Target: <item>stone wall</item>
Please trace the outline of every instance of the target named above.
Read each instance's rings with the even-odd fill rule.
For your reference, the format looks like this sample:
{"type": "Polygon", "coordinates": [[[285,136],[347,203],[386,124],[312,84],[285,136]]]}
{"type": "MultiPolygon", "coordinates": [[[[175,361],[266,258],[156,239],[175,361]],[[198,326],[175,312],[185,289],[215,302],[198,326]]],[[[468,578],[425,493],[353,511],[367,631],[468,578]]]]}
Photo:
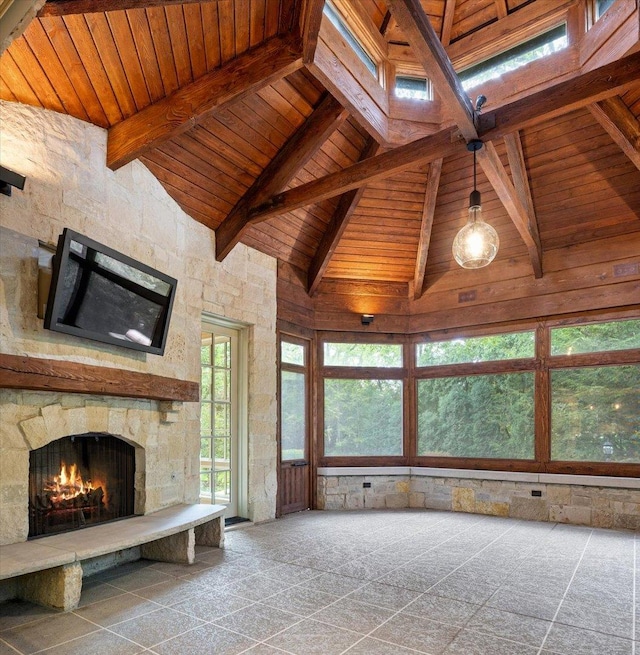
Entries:
{"type": "MultiPolygon", "coordinates": [[[[11,197],[0,195],[0,350],[4,353],[100,365],[195,381],[199,379],[201,317],[205,313],[241,323],[248,332],[248,517],[256,522],[274,518],[276,495],[276,260],[239,244],[222,264],[215,261],[215,233],[187,216],[141,163],[135,161],[114,172],[106,168],[106,131],[70,117],[16,103],[0,102],[0,163],[28,177],[24,191],[14,190],[11,197]],[[69,227],[178,279],[178,283],[165,354],[161,357],[44,330],[42,320],[37,318],[38,241],[55,244],[64,227],[69,227]]],[[[89,412],[81,421],[124,424],[114,432],[145,448],[147,469],[142,493],[146,512],[179,502],[197,502],[199,486],[199,403],[176,403],[168,407],[154,401],[129,400],[73,394],[0,390],[0,513],[2,517],[0,543],[12,543],[26,539],[26,497],[15,479],[24,465],[23,456],[38,425],[53,417],[89,412]],[[25,519],[6,521],[13,511],[24,513],[25,519]]]]}
{"type": "Polygon", "coordinates": [[[351,471],[347,474],[322,474],[318,476],[317,501],[319,509],[338,510],[376,508],[421,508],[474,513],[605,528],[640,530],[640,480],[595,479],[591,477],[584,477],[585,484],[580,484],[580,476],[561,476],[471,471],[467,472],[478,477],[466,478],[461,470],[457,476],[426,475],[418,468],[407,468],[406,472],[397,472],[392,475],[384,474],[383,470],[360,475],[351,471]]]}

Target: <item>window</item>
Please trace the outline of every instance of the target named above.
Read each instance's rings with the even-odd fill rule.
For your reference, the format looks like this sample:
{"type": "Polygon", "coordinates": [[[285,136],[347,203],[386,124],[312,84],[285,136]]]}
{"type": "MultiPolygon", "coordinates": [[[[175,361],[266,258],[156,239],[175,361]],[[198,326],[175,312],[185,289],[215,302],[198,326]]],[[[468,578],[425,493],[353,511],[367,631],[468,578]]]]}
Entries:
{"type": "Polygon", "coordinates": [[[551,454],[553,460],[632,463],[640,463],[640,365],[635,363],[601,366],[597,353],[605,351],[626,357],[625,351],[640,349],[640,320],[633,319],[556,328],[551,330],[551,409],[551,454]]]}
{"type": "Polygon", "coordinates": [[[383,379],[325,379],[324,388],[324,450],[326,456],[384,456],[401,455],[403,450],[402,391],[402,381],[383,379]]]}
{"type": "Polygon", "coordinates": [[[404,99],[420,100],[424,101],[428,100],[432,100],[432,91],[430,81],[423,77],[405,76],[397,75],[395,79],[395,96],[404,99]]]}
{"type": "Polygon", "coordinates": [[[595,0],[595,20],[599,19],[614,3],[615,0],[595,0]]]}
{"type": "Polygon", "coordinates": [[[534,459],[534,373],[522,373],[447,377],[418,381],[418,456],[432,456],[483,458],[534,459]]]}
{"type": "Polygon", "coordinates": [[[417,366],[433,366],[472,362],[493,361],[520,358],[533,358],[535,351],[535,335],[533,331],[523,332],[431,342],[417,344],[416,349],[417,366]]]}
{"type": "Polygon", "coordinates": [[[474,88],[486,81],[500,77],[503,73],[510,72],[531,62],[551,55],[567,47],[568,43],[566,24],[562,24],[554,29],[518,45],[508,50],[469,68],[459,73],[463,88],[469,90],[474,88]]]}
{"type": "Polygon", "coordinates": [[[299,460],[306,459],[307,427],[307,386],[306,347],[301,343],[296,343],[282,339],[280,349],[281,368],[280,377],[280,424],[281,446],[281,461],[299,460]]]}
{"type": "Polygon", "coordinates": [[[403,345],[398,343],[354,343],[324,342],[323,347],[323,417],[324,455],[330,457],[348,456],[359,457],[402,456],[404,449],[404,379],[407,373],[403,367],[403,345]]]}
{"type": "Polygon", "coordinates": [[[556,370],[552,371],[552,459],[567,461],[603,461],[640,463],[640,365],[629,365],[556,370]]]}
{"type": "Polygon", "coordinates": [[[324,343],[324,366],[365,367],[401,367],[403,354],[402,345],[398,344],[345,343],[324,343]]]}
{"type": "Polygon", "coordinates": [[[634,319],[624,321],[600,323],[551,329],[551,355],[566,355],[640,348],[640,320],[634,319]]]}
{"type": "Polygon", "coordinates": [[[327,1],[324,6],[323,13],[330,21],[349,45],[357,56],[376,79],[378,79],[378,68],[376,63],[356,38],[346,24],[342,17],[331,3],[327,1]]]}

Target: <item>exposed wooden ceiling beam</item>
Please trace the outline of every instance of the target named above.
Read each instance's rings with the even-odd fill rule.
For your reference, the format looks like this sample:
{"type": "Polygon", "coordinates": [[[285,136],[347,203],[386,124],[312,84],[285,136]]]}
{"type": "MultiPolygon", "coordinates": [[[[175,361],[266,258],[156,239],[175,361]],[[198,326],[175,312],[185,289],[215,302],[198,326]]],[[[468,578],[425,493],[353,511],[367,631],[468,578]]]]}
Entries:
{"type": "Polygon", "coordinates": [[[221,68],[210,72],[110,128],[107,147],[107,165],[114,170],[138,157],[159,144],[191,128],[216,110],[227,104],[249,95],[298,69],[303,65],[301,43],[297,36],[272,38],[248,52],[242,54],[221,68]]]}
{"type": "Polygon", "coordinates": [[[334,173],[276,195],[266,202],[250,209],[249,216],[252,223],[257,223],[280,214],[339,195],[368,183],[385,178],[419,164],[428,163],[465,148],[464,142],[454,139],[454,130],[447,130],[423,138],[352,165],[334,173]]]}
{"type": "MultiPolygon", "coordinates": [[[[527,126],[535,124],[553,116],[561,115],[613,95],[624,89],[640,85],[640,52],[638,52],[535,94],[523,101],[517,101],[479,117],[486,131],[480,136],[485,143],[527,126]],[[567,100],[568,104],[563,110],[562,100],[556,100],[556,91],[559,96],[567,100]],[[611,88],[606,88],[606,79],[610,79],[611,88]]],[[[456,138],[457,130],[442,131],[396,148],[363,162],[359,162],[338,172],[300,186],[275,196],[261,206],[252,207],[248,213],[252,222],[259,222],[273,216],[338,195],[372,181],[385,178],[420,163],[429,163],[459,151],[464,147],[463,142],[456,138]]]]}
{"type": "Polygon", "coordinates": [[[444,48],[425,13],[419,0],[387,0],[390,9],[399,26],[407,38],[417,58],[432,82],[437,93],[448,107],[454,120],[465,139],[470,140],[478,137],[475,125],[475,114],[472,104],[459,79],[444,48]]]}
{"type": "Polygon", "coordinates": [[[216,230],[216,259],[221,262],[239,241],[249,224],[247,212],[251,206],[260,204],[283,189],[297,173],[316,153],[333,132],[348,118],[349,113],[331,95],[327,95],[305,122],[285,144],[257,178],[251,187],[238,202],[216,230]]]}
{"type": "Polygon", "coordinates": [[[516,193],[521,202],[527,210],[528,228],[535,243],[537,252],[536,260],[532,262],[534,270],[534,274],[536,278],[542,277],[542,248],[540,239],[537,219],[526,168],[526,164],[521,140],[519,132],[507,134],[504,138],[510,168],[516,193]]]}
{"type": "Polygon", "coordinates": [[[48,0],[38,13],[38,17],[62,16],[76,14],[107,12],[113,11],[164,6],[179,4],[186,4],[205,1],[208,2],[217,2],[220,0],[48,0]]]}
{"type": "Polygon", "coordinates": [[[494,0],[498,17],[499,18],[505,18],[508,14],[507,0],[494,0]]]}
{"type": "Polygon", "coordinates": [[[516,101],[480,115],[478,119],[480,136],[483,140],[492,140],[542,121],[566,114],[572,111],[620,94],[631,88],[640,86],[640,51],[597,68],[516,101]]]}
{"type": "Polygon", "coordinates": [[[441,35],[441,42],[444,47],[448,46],[451,40],[451,35],[455,11],[456,0],[445,0],[445,4],[441,35]]]}
{"type": "MultiPolygon", "coordinates": [[[[366,189],[366,184],[358,188],[350,190],[342,195],[310,265],[308,273],[308,295],[313,295],[322,279],[323,275],[348,224],[353,213],[366,189]]],[[[363,161],[375,155],[380,146],[373,138],[369,137],[358,161],[363,161]]]]}
{"type": "Polygon", "coordinates": [[[488,142],[477,154],[478,161],[501,201],[524,242],[529,253],[535,277],[538,278],[542,276],[542,261],[539,240],[537,243],[530,227],[527,209],[521,200],[514,186],[511,182],[506,171],[492,142],[488,142]]]}
{"type": "Polygon", "coordinates": [[[303,59],[305,64],[311,63],[314,58],[323,14],[324,0],[306,0],[302,9],[301,28],[300,26],[303,42],[303,59]]]}
{"type": "Polygon", "coordinates": [[[640,123],[619,96],[613,97],[588,106],[591,113],[638,169],[640,169],[640,123]]]}
{"type": "Polygon", "coordinates": [[[431,163],[429,170],[421,221],[421,226],[420,233],[414,278],[414,300],[420,299],[424,291],[427,260],[436,205],[437,194],[439,186],[442,167],[443,159],[438,159],[431,163]]]}

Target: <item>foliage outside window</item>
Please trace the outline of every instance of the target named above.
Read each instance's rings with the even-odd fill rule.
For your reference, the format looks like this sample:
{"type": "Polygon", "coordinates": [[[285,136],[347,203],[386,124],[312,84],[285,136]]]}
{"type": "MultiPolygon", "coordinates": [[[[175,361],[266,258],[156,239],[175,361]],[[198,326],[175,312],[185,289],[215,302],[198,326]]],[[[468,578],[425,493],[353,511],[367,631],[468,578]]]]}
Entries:
{"type": "Polygon", "coordinates": [[[545,33],[518,45],[500,54],[490,58],[459,73],[460,79],[465,90],[470,90],[489,80],[496,79],[505,73],[515,70],[532,62],[551,55],[567,47],[568,41],[566,23],[545,33]]]}
{"type": "Polygon", "coordinates": [[[377,65],[373,59],[352,33],[341,16],[333,5],[328,1],[324,3],[323,13],[334,26],[349,45],[359,59],[363,62],[365,66],[377,80],[378,76],[378,69],[377,65]]]}
{"type": "Polygon", "coordinates": [[[383,379],[324,379],[324,450],[326,456],[396,456],[402,454],[403,444],[403,422],[402,381],[383,379]]]}
{"type": "Polygon", "coordinates": [[[346,343],[326,342],[324,346],[324,366],[360,367],[401,367],[403,362],[403,354],[402,345],[396,344],[352,343],[346,343]]]}
{"type": "Polygon", "coordinates": [[[285,363],[302,366],[305,364],[305,349],[303,345],[285,341],[281,341],[281,361],[285,363]]]}
{"type": "Polygon", "coordinates": [[[521,358],[533,358],[535,353],[535,333],[531,331],[478,337],[454,339],[447,341],[422,342],[416,346],[416,361],[418,366],[436,366],[453,364],[503,360],[521,358]]]}
{"type": "Polygon", "coordinates": [[[502,374],[452,377],[418,380],[418,455],[425,456],[520,459],[534,459],[534,373],[502,374]]]}
{"type": "Polygon", "coordinates": [[[553,460],[578,461],[640,462],[640,364],[627,366],[589,367],[577,369],[552,370],[552,456],[553,460]]]}
{"type": "Polygon", "coordinates": [[[590,324],[551,329],[551,355],[568,355],[584,353],[622,350],[640,348],[640,318],[621,321],[590,324]]]}
{"type": "Polygon", "coordinates": [[[281,375],[281,389],[280,406],[281,428],[281,457],[283,461],[305,459],[306,415],[306,388],[305,373],[282,370],[281,375]]]}
{"type": "Polygon", "coordinates": [[[395,79],[395,96],[399,98],[425,101],[432,100],[431,87],[427,79],[423,77],[397,75],[395,79]]]}
{"type": "Polygon", "coordinates": [[[200,459],[200,497],[214,503],[229,503],[231,496],[231,440],[232,436],[231,417],[231,343],[229,338],[202,331],[201,340],[201,413],[200,422],[201,436],[200,459]]]}

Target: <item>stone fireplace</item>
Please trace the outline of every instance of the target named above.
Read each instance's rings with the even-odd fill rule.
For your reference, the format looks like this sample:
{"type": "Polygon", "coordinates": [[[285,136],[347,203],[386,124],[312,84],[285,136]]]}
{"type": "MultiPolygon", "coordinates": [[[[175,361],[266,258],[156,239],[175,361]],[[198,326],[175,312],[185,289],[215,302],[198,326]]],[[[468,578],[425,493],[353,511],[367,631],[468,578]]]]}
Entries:
{"type": "Polygon", "coordinates": [[[124,518],[134,514],[135,447],[109,433],[86,433],[64,437],[30,452],[29,463],[29,539],[51,534],[81,529],[88,526],[124,518]]]}
{"type": "Polygon", "coordinates": [[[0,544],[17,543],[42,534],[36,524],[45,522],[52,504],[45,499],[55,494],[42,488],[61,475],[58,469],[64,460],[67,477],[73,464],[85,483],[87,479],[104,488],[92,496],[102,495],[101,507],[88,507],[92,502],[78,501],[59,504],[57,512],[49,512],[50,526],[48,533],[78,528],[102,520],[109,520],[135,514],[146,514],[177,503],[198,501],[188,493],[193,487],[186,479],[198,474],[197,442],[190,446],[180,417],[183,404],[118,398],[99,398],[84,395],[5,390],[3,410],[3,438],[11,440],[12,447],[3,449],[2,504],[3,519],[0,529],[0,544]],[[92,462],[95,455],[127,461],[109,462],[105,466],[92,462]],[[129,455],[115,454],[113,449],[126,451],[129,455]],[[114,478],[111,483],[105,480],[105,474],[114,478]]]}

